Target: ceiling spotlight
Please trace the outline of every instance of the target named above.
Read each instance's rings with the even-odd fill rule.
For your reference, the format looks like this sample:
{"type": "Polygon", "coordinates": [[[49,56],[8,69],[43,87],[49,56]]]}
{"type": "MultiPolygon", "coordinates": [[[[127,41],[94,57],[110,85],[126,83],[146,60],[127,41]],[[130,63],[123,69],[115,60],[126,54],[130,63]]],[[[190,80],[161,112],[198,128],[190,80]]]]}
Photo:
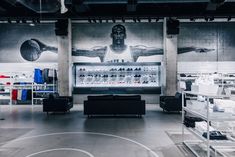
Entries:
{"type": "Polygon", "coordinates": [[[29,26],[35,26],[35,24],[34,23],[30,23],[29,26]]]}
{"type": "Polygon", "coordinates": [[[191,16],[190,21],[194,21],[196,20],[192,17],[191,16]]]}
{"type": "Polygon", "coordinates": [[[99,19],[99,23],[102,23],[102,19],[100,17],[99,19]]]}
{"type": "Polygon", "coordinates": [[[122,18],[122,22],[125,23],[125,20],[123,16],[122,18]]]}
{"type": "Polygon", "coordinates": [[[24,19],[22,19],[22,23],[26,23],[26,20],[24,19]]]}
{"type": "Polygon", "coordinates": [[[7,19],[8,23],[12,23],[12,22],[9,18],[8,21],[7,19]]]}
{"type": "Polygon", "coordinates": [[[209,18],[209,21],[213,21],[214,19],[213,15],[212,17],[209,18]]]}
{"type": "Polygon", "coordinates": [[[227,21],[231,21],[232,17],[230,15],[227,19],[227,21]]]}
{"type": "Polygon", "coordinates": [[[123,16],[122,18],[122,22],[125,23],[125,20],[123,16]]]}
{"type": "Polygon", "coordinates": [[[134,19],[133,17],[133,21],[136,23],[137,22],[135,17],[134,19]]]}

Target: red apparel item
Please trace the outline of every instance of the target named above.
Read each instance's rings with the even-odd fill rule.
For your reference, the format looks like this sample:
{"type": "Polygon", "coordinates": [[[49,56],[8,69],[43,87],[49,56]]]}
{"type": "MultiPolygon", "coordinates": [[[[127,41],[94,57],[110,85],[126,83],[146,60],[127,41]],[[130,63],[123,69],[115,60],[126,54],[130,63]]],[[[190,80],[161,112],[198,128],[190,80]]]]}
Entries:
{"type": "Polygon", "coordinates": [[[12,100],[17,100],[17,91],[18,90],[14,89],[12,91],[12,100]]]}
{"type": "Polygon", "coordinates": [[[10,78],[10,76],[2,75],[0,75],[0,78],[10,78]]]}

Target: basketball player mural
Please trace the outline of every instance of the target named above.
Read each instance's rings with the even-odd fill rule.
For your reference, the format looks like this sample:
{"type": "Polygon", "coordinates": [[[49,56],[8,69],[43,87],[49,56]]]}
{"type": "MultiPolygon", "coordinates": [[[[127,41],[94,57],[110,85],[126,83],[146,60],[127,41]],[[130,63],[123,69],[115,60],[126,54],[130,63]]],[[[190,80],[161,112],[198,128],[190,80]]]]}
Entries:
{"type": "MultiPolygon", "coordinates": [[[[124,26],[120,24],[116,24],[118,25],[113,26],[111,36],[112,40],[112,44],[108,46],[101,46],[89,49],[73,49],[72,51],[72,55],[75,56],[98,57],[99,57],[101,62],[136,62],[138,58],[138,57],[143,56],[162,55],[163,53],[163,49],[159,48],[149,47],[141,45],[131,46],[129,46],[125,44],[126,34],[126,30],[124,26]]],[[[20,48],[20,51],[21,55],[25,60],[30,61],[36,61],[40,56],[42,52],[47,51],[57,53],[58,49],[55,47],[51,47],[36,39],[31,39],[23,42],[20,48]]],[[[187,52],[194,51],[198,53],[204,53],[215,50],[213,49],[202,48],[194,47],[184,47],[182,48],[178,48],[178,54],[186,53],[187,52]]]]}

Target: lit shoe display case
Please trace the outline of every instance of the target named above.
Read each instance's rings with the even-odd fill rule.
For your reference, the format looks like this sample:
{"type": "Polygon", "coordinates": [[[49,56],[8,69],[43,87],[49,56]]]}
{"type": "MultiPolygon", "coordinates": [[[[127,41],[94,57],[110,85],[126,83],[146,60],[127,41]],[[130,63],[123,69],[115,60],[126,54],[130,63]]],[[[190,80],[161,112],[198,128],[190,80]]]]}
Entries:
{"type": "Polygon", "coordinates": [[[110,89],[114,88],[114,90],[118,88],[131,88],[138,89],[136,88],[142,89],[140,88],[148,89],[146,88],[153,89],[158,89],[161,85],[161,62],[155,63],[74,63],[74,85],[75,89],[77,89],[81,91],[85,88],[94,88],[99,89],[106,88],[110,89]]]}

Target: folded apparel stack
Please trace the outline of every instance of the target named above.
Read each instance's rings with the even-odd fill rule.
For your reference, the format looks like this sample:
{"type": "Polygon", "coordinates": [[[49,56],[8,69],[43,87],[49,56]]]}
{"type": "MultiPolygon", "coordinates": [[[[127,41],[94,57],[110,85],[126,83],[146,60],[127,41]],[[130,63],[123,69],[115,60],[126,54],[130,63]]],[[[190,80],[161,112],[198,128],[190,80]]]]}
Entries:
{"type": "Polygon", "coordinates": [[[199,122],[204,120],[203,119],[196,117],[189,116],[185,116],[184,119],[184,124],[186,127],[190,127],[195,128],[195,122],[199,122]]]}
{"type": "MultiPolygon", "coordinates": [[[[209,126],[209,139],[212,140],[227,140],[227,139],[226,135],[223,135],[220,131],[216,131],[213,127],[209,126]]],[[[207,138],[207,122],[203,121],[204,122],[196,122],[195,129],[201,133],[203,137],[207,138]]]]}
{"type": "Polygon", "coordinates": [[[235,111],[235,101],[231,100],[218,99],[214,99],[214,104],[213,111],[216,112],[224,112],[233,113],[234,115],[235,111]]]}
{"type": "MultiPolygon", "coordinates": [[[[224,136],[221,132],[217,131],[210,131],[209,134],[209,139],[212,140],[227,140],[227,138],[225,134],[224,136]]],[[[202,136],[206,138],[207,138],[207,132],[204,132],[202,136]]]]}

